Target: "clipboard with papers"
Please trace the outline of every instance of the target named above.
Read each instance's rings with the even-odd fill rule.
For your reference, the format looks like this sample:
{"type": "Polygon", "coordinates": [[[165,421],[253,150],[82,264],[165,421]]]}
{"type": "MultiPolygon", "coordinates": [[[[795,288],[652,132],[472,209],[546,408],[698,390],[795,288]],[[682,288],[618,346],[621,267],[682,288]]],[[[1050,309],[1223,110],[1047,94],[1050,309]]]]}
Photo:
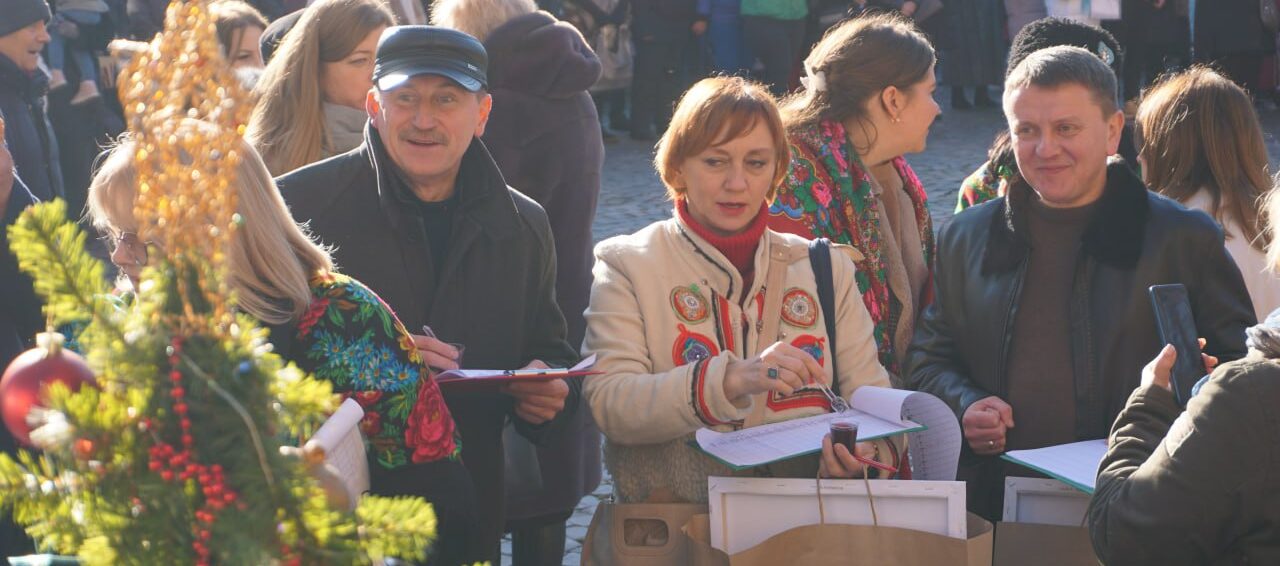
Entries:
{"type": "Polygon", "coordinates": [[[436,381],[442,389],[447,388],[452,391],[480,390],[494,388],[510,383],[547,381],[572,377],[595,375],[602,372],[592,370],[596,360],[594,353],[570,368],[523,369],[511,370],[476,369],[462,369],[445,371],[436,376],[436,381]]]}
{"type": "Polygon", "coordinates": [[[1099,466],[1107,451],[1107,443],[1105,439],[1097,439],[1035,449],[1009,451],[1000,457],[1004,460],[1030,468],[1060,481],[1086,494],[1093,494],[1099,466]]]}
{"type": "Polygon", "coordinates": [[[858,442],[907,433],[911,454],[912,477],[919,480],[955,481],[960,449],[961,434],[959,424],[950,408],[937,398],[925,393],[862,385],[850,397],[850,410],[767,424],[730,432],[719,432],[706,428],[695,431],[696,446],[711,457],[734,469],[739,470],[817,452],[833,421],[852,421],[858,424],[858,442]]]}

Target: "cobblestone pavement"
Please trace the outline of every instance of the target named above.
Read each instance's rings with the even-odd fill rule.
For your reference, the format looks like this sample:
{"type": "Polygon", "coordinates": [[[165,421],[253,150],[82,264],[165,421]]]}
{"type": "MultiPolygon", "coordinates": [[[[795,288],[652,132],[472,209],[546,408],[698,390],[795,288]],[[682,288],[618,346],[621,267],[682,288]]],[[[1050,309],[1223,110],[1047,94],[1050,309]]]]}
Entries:
{"type": "MultiPolygon", "coordinates": [[[[926,188],[936,227],[950,218],[954,209],[959,183],[985,160],[986,149],[994,136],[1004,125],[1003,115],[996,108],[961,112],[945,110],[943,118],[932,128],[925,153],[908,156],[908,160],[926,188]]],[[[653,144],[638,142],[625,138],[606,146],[606,160],[601,193],[594,225],[594,237],[597,242],[611,236],[633,232],[655,221],[668,218],[672,207],[652,166],[653,144]]],[[[564,566],[578,566],[581,561],[581,545],[598,502],[612,493],[612,486],[606,470],[605,479],[594,494],[584,497],[569,521],[564,566]]],[[[1263,112],[1263,124],[1273,168],[1280,160],[1280,111],[1263,112]]],[[[504,563],[510,564],[510,542],[503,540],[504,563]]],[[[939,91],[939,101],[946,109],[946,95],[939,91]]]]}

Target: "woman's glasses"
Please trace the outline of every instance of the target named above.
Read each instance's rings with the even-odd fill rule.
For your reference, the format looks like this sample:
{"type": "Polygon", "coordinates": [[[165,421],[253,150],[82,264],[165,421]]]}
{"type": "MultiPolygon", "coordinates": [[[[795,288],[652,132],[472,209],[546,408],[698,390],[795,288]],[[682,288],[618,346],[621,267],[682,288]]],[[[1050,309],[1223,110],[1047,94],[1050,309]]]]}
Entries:
{"type": "Polygon", "coordinates": [[[118,250],[127,256],[122,258],[139,267],[146,266],[149,261],[148,247],[152,243],[142,241],[135,232],[121,232],[104,236],[101,239],[106,243],[114,260],[118,250]]]}

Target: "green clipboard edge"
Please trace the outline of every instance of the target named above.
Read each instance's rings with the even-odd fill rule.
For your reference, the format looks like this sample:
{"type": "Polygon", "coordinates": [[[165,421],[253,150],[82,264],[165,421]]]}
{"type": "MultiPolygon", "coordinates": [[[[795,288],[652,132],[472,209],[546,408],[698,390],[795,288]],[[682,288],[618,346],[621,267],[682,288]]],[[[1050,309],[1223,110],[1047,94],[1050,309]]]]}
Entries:
{"type": "Polygon", "coordinates": [[[1076,489],[1088,495],[1094,495],[1094,489],[1044,469],[1027,463],[1002,453],[1001,459],[1033,470],[1059,481],[1076,489]]]}
{"type": "MultiPolygon", "coordinates": [[[[735,471],[739,471],[783,461],[820,452],[822,448],[818,448],[807,451],[794,454],[790,456],[756,464],[739,466],[726,461],[706,451],[698,444],[696,439],[690,439],[687,443],[703,454],[735,471]]],[[[866,441],[877,440],[901,434],[905,434],[923,431],[927,429],[927,426],[917,424],[915,427],[898,431],[892,433],[864,438],[858,440],[859,442],[866,441]]]]}

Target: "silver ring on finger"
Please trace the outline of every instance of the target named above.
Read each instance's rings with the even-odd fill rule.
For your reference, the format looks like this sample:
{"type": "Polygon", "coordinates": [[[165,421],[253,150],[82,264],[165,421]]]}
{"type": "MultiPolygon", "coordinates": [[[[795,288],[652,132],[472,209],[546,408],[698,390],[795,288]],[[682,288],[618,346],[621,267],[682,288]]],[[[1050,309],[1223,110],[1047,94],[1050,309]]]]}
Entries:
{"type": "Polygon", "coordinates": [[[993,449],[997,446],[994,440],[988,440],[987,445],[988,443],[988,448],[993,449]]]}
{"type": "Polygon", "coordinates": [[[766,373],[767,377],[772,380],[777,380],[780,375],[779,369],[776,367],[768,367],[766,373]]]}

